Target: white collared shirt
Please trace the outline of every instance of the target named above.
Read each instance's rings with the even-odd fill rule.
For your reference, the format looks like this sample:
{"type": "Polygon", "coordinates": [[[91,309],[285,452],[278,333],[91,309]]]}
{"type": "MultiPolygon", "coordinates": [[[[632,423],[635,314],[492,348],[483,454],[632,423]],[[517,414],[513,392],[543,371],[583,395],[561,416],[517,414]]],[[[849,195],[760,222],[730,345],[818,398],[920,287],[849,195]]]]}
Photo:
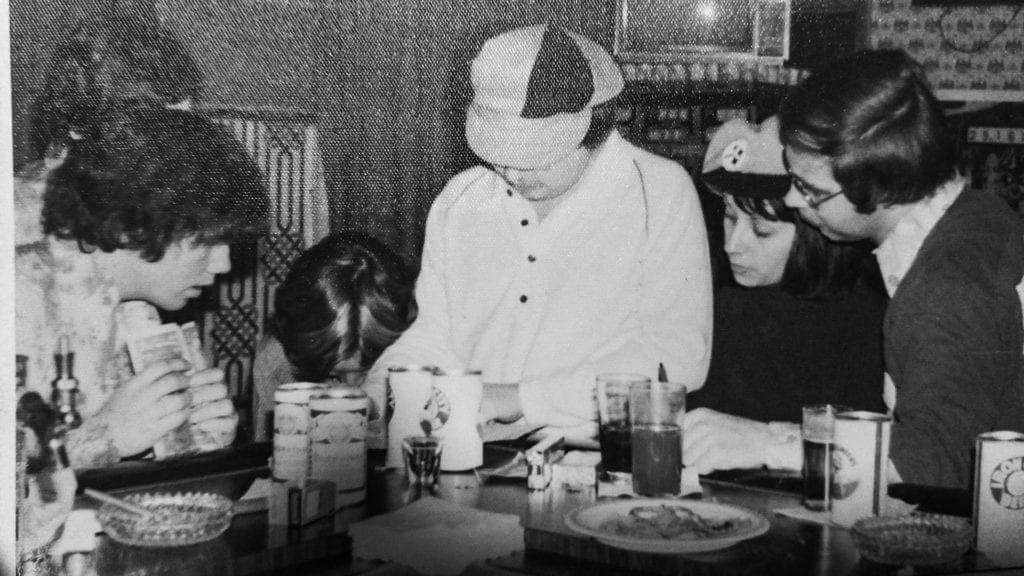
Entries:
{"type": "Polygon", "coordinates": [[[518,383],[523,412],[530,425],[579,426],[595,422],[594,379],[599,372],[636,372],[654,377],[661,362],[670,377],[696,389],[703,385],[710,357],[712,293],[706,231],[697,194],[688,174],[677,164],[638,149],[614,133],[596,153],[575,191],[540,221],[532,203],[510,189],[500,176],[480,166],[454,176],[431,208],[416,295],[421,312],[416,322],[377,362],[367,379],[367,392],[381,403],[387,367],[412,363],[483,370],[484,383],[518,383]]]}

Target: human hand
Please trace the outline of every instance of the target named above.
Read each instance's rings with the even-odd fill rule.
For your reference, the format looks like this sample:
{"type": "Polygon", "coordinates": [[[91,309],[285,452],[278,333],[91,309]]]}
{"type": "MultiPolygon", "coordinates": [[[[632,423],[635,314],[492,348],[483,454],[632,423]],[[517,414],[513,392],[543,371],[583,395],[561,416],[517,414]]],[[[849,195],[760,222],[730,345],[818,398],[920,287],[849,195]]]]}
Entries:
{"type": "Polygon", "coordinates": [[[705,408],[697,408],[681,416],[683,431],[683,457],[684,465],[695,468],[699,474],[705,474],[716,470],[742,468],[754,468],[764,465],[766,444],[769,436],[769,426],[765,423],[726,414],[705,408]]]}
{"type": "Polygon", "coordinates": [[[483,398],[480,410],[480,421],[485,424],[494,422],[504,424],[515,422],[523,417],[518,388],[518,384],[512,383],[484,383],[483,388],[483,398]]]}
{"type": "Polygon", "coordinates": [[[189,392],[188,379],[184,374],[189,365],[180,358],[156,363],[137,374],[117,388],[93,418],[106,426],[107,435],[121,457],[130,456],[151,448],[162,436],[178,427],[188,419],[192,396],[189,392]]]}
{"type": "Polygon", "coordinates": [[[192,407],[189,419],[192,426],[193,435],[201,449],[218,449],[229,445],[234,441],[237,431],[238,417],[233,402],[228,396],[228,388],[224,381],[224,372],[217,368],[208,368],[189,375],[189,388],[192,394],[192,407]]]}

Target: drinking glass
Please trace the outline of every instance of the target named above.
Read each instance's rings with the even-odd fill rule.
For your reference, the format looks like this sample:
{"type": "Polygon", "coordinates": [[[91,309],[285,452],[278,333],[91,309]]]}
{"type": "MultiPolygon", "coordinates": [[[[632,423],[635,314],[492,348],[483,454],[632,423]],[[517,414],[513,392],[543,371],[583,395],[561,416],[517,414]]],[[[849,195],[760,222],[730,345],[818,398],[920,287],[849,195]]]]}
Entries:
{"type": "Polygon", "coordinates": [[[803,451],[804,506],[810,510],[819,511],[831,510],[832,463],[834,418],[837,413],[851,411],[849,406],[826,404],[814,404],[803,407],[802,431],[803,451]]]}
{"type": "Polygon", "coordinates": [[[443,445],[438,437],[432,436],[411,436],[403,439],[402,445],[408,479],[410,486],[432,488],[438,486],[443,445]]]}
{"type": "Polygon", "coordinates": [[[599,418],[599,437],[602,467],[607,473],[630,473],[632,469],[631,449],[630,392],[631,385],[650,383],[650,378],[639,374],[619,373],[599,374],[596,379],[597,387],[597,399],[599,418]]]}
{"type": "Polygon", "coordinates": [[[681,489],[682,453],[682,431],[679,419],[685,412],[686,385],[678,382],[648,382],[632,384],[630,392],[631,448],[633,491],[640,495],[679,494],[681,489]]]}

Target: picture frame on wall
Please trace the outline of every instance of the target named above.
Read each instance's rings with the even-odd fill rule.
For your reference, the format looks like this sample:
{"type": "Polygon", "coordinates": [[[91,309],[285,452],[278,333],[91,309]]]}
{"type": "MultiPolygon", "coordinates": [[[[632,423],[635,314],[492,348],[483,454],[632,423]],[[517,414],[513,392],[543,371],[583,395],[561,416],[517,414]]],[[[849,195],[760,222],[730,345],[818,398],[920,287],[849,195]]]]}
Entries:
{"type": "Polygon", "coordinates": [[[780,63],[789,58],[791,0],[617,0],[614,49],[616,55],[620,60],[630,62],[660,62],[712,58],[753,59],[770,63],[780,63]]]}

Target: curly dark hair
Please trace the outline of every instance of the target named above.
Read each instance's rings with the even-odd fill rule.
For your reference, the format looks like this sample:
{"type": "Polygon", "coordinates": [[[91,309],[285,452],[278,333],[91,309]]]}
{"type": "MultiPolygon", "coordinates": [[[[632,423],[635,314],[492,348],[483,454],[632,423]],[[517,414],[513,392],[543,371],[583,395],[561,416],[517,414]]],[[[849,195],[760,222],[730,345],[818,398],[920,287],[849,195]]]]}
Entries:
{"type": "Polygon", "coordinates": [[[190,237],[200,244],[209,245],[249,239],[264,232],[269,219],[269,201],[261,174],[240,144],[218,125],[193,113],[175,110],[152,109],[130,111],[118,120],[105,123],[98,137],[72,142],[66,161],[49,175],[42,216],[44,232],[66,240],[76,240],[83,251],[137,250],[146,261],[160,260],[169,244],[190,237]]]}
{"type": "Polygon", "coordinates": [[[160,26],[151,7],[142,7],[139,2],[121,0],[113,3],[111,12],[84,18],[54,49],[44,90],[35,103],[33,114],[33,145],[40,156],[48,146],[66,144],[70,130],[87,135],[94,130],[95,121],[111,113],[138,107],[161,107],[199,98],[203,85],[199,66],[175,36],[160,26]]]}
{"type": "Polygon", "coordinates": [[[416,317],[417,309],[414,297],[414,276],[401,259],[381,242],[362,232],[343,232],[330,235],[303,253],[293,264],[285,280],[276,291],[274,313],[270,321],[270,331],[278,340],[300,380],[320,382],[328,378],[338,361],[359,354],[361,366],[367,369],[394,342],[416,317]]]}
{"type": "Polygon", "coordinates": [[[877,207],[913,203],[932,194],[937,187],[955,176],[958,157],[955,136],[948,125],[941,105],[930,89],[923,68],[906,53],[896,50],[864,50],[845,57],[815,72],[787,95],[780,110],[781,140],[787,147],[829,157],[834,177],[859,213],[871,214],[877,207]]]}

